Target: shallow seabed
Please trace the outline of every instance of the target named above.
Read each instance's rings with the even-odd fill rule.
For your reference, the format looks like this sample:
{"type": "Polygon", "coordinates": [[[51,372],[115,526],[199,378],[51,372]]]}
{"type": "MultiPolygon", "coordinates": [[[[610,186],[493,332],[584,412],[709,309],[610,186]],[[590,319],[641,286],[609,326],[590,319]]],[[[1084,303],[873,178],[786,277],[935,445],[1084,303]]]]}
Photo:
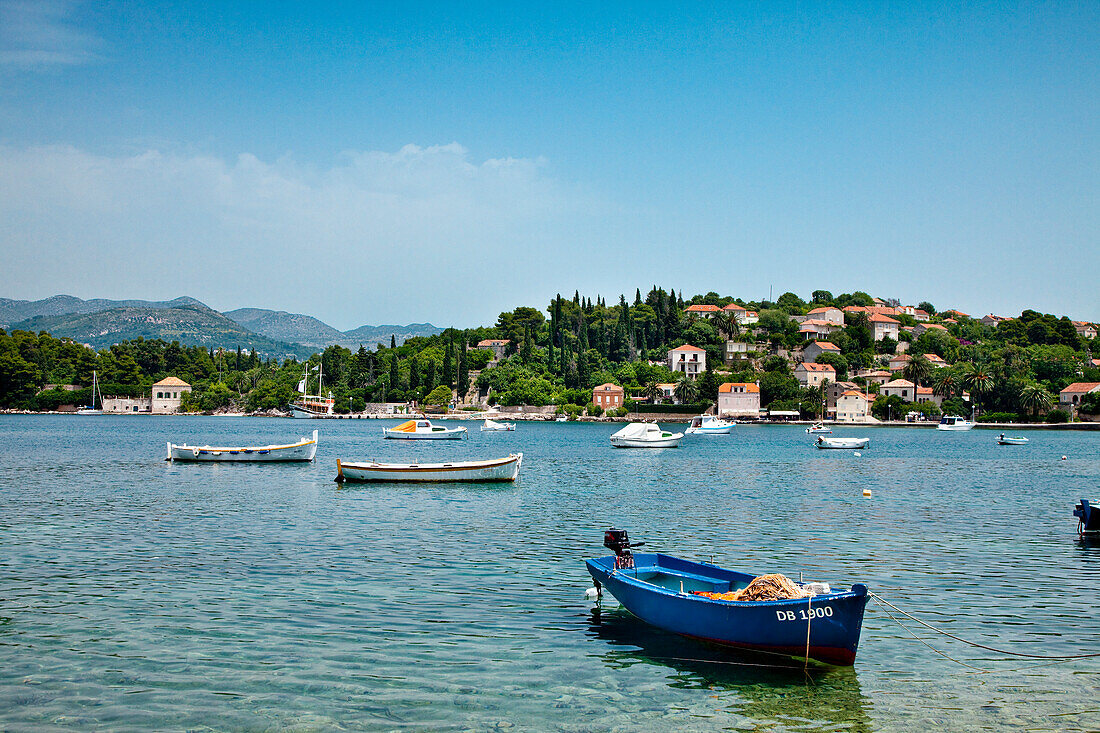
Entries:
{"type": "Polygon", "coordinates": [[[845,587],[856,582],[960,637],[1031,654],[1100,652],[1100,547],[1076,538],[1075,500],[1100,492],[1100,434],[1034,431],[1027,447],[1000,447],[991,431],[952,433],[913,429],[836,429],[835,434],[872,436],[860,458],[847,451],[816,451],[802,427],[737,427],[731,436],[688,436],[680,450],[614,450],[607,442],[615,424],[522,423],[511,433],[471,433],[469,441],[383,441],[379,422],[124,416],[1,416],[0,426],[0,729],[282,729],[631,731],[745,729],[816,731],[1005,730],[1100,730],[1100,659],[1041,666],[1035,660],[1007,659],[920,631],[942,653],[992,673],[979,673],[932,652],[870,603],[855,668],[818,671],[773,668],[768,658],[738,657],[652,629],[607,601],[596,611],[582,599],[589,580],[582,559],[603,554],[601,530],[614,523],[650,549],[759,573],[780,572],[845,587]],[[336,485],[335,460],[497,458],[519,449],[526,457],[516,485],[336,485]],[[302,436],[316,427],[322,432],[314,465],[165,463],[165,442],[262,444],[302,436]]]}

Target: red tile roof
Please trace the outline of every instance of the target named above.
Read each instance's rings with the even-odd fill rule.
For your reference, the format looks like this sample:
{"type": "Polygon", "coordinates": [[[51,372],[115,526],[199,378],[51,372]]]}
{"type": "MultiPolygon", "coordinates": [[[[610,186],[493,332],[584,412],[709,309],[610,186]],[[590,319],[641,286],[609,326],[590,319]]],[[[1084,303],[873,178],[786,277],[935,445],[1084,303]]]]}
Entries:
{"type": "Polygon", "coordinates": [[[688,344],[685,344],[671,351],[673,351],[705,352],[705,350],[701,348],[688,344]]]}
{"type": "Polygon", "coordinates": [[[731,393],[733,387],[743,387],[745,392],[750,393],[759,393],[759,386],[754,383],[723,383],[719,388],[719,393],[731,393]]]}
{"type": "Polygon", "coordinates": [[[798,365],[802,367],[807,371],[821,372],[830,371],[835,373],[835,369],[832,365],[824,364],[820,364],[809,362],[804,362],[798,365]]]}
{"type": "Polygon", "coordinates": [[[743,311],[748,310],[743,307],[735,303],[731,303],[727,305],[721,310],[734,311],[743,311]]]}
{"type": "Polygon", "coordinates": [[[1086,394],[1100,389],[1100,382],[1077,382],[1069,385],[1060,392],[1060,394],[1064,394],[1068,393],[1073,394],[1086,394]]]}
{"type": "Polygon", "coordinates": [[[899,324],[900,322],[888,316],[877,313],[875,313],[870,316],[869,321],[873,323],[890,323],[899,324]]]}
{"type": "Polygon", "coordinates": [[[685,312],[718,312],[722,310],[718,306],[703,304],[697,304],[695,305],[691,305],[685,308],[685,312]]]}
{"type": "Polygon", "coordinates": [[[812,343],[822,349],[828,351],[835,351],[839,352],[840,348],[835,344],[831,342],[813,341],[812,343]]]}

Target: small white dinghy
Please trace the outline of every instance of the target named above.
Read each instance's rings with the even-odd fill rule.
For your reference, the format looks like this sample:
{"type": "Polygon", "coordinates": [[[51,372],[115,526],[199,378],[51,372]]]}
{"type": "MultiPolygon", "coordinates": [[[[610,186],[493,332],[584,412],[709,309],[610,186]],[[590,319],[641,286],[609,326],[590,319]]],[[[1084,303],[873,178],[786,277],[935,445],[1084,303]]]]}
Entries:
{"type": "Polygon", "coordinates": [[[347,463],[337,460],[338,474],[335,480],[341,483],[345,481],[352,482],[511,482],[517,479],[522,462],[523,454],[517,453],[501,459],[474,461],[458,461],[446,463],[411,463],[407,464],[371,462],[367,463],[347,463]]]}
{"type": "Polygon", "coordinates": [[[467,437],[467,428],[463,426],[452,428],[433,425],[430,421],[423,419],[407,420],[394,428],[383,428],[384,438],[401,439],[456,439],[467,437]]]}
{"type": "Polygon", "coordinates": [[[689,426],[685,429],[685,434],[711,435],[727,435],[731,433],[736,423],[720,419],[713,415],[701,415],[692,418],[689,426]]]}
{"type": "Polygon", "coordinates": [[[870,438],[851,438],[829,437],[822,436],[817,438],[815,445],[818,449],[863,449],[869,446],[870,438]]]}
{"type": "Polygon", "coordinates": [[[502,423],[494,421],[490,419],[486,419],[480,428],[480,431],[485,432],[509,431],[513,431],[517,428],[515,423],[502,423]]]}
{"type": "Polygon", "coordinates": [[[314,429],[312,437],[306,437],[294,444],[242,447],[226,447],[178,445],[168,442],[167,447],[168,454],[166,460],[173,461],[242,462],[266,462],[311,461],[315,458],[318,442],[318,431],[314,429]]]}
{"type": "Polygon", "coordinates": [[[678,448],[683,437],[683,433],[674,433],[662,430],[658,425],[649,423],[630,423],[609,437],[613,447],[620,448],[678,448]]]}
{"type": "Polygon", "coordinates": [[[1029,442],[1028,438],[1020,436],[1007,436],[1003,433],[998,436],[998,445],[1025,445],[1029,442]]]}
{"type": "Polygon", "coordinates": [[[806,434],[831,434],[832,432],[831,428],[825,426],[821,423],[817,423],[806,429],[806,434]]]}

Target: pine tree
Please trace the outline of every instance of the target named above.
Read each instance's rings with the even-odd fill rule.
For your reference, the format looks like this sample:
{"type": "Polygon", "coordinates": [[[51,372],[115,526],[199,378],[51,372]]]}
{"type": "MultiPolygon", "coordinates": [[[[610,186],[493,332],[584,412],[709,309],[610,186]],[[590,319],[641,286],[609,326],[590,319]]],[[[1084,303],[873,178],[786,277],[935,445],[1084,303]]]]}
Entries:
{"type": "Polygon", "coordinates": [[[390,388],[395,390],[400,389],[398,366],[398,359],[395,351],[391,351],[390,356],[389,384],[390,388]]]}
{"type": "Polygon", "coordinates": [[[423,382],[426,389],[429,393],[437,385],[436,378],[436,368],[434,359],[429,359],[426,365],[423,382]]]}
{"type": "Polygon", "coordinates": [[[636,295],[634,303],[634,307],[642,304],[642,301],[640,293],[640,288],[636,288],[636,295]]]}
{"type": "Polygon", "coordinates": [[[409,389],[414,390],[418,389],[420,385],[420,378],[418,360],[416,356],[413,356],[409,361],[410,374],[409,375],[409,389]]]}
{"type": "Polygon", "coordinates": [[[459,396],[464,399],[469,390],[469,370],[465,347],[459,350],[458,361],[458,382],[457,387],[459,396]]]}

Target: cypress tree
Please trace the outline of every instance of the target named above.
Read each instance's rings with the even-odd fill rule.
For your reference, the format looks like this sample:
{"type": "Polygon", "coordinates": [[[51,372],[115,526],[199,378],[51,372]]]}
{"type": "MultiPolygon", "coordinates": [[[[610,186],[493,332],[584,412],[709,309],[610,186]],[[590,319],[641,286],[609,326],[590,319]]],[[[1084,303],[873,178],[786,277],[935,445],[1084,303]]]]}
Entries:
{"type": "Polygon", "coordinates": [[[389,388],[396,390],[400,388],[398,366],[398,359],[395,351],[391,351],[390,367],[389,374],[389,388]]]}
{"type": "Polygon", "coordinates": [[[418,361],[417,357],[413,356],[409,361],[410,374],[409,377],[409,389],[414,390],[418,389],[420,385],[420,379],[418,361]]]}
{"type": "Polygon", "coordinates": [[[636,288],[636,295],[634,303],[634,307],[642,304],[642,301],[640,293],[640,288],[636,288]]]}
{"type": "Polygon", "coordinates": [[[457,387],[459,396],[464,398],[469,390],[469,370],[465,347],[459,350],[458,361],[458,382],[457,387]]]}
{"type": "Polygon", "coordinates": [[[396,346],[395,335],[391,333],[391,339],[390,348],[395,350],[396,346]]]}
{"type": "Polygon", "coordinates": [[[444,349],[442,369],[441,382],[448,387],[453,387],[454,383],[454,372],[452,360],[453,344],[453,340],[449,340],[444,349]]]}

